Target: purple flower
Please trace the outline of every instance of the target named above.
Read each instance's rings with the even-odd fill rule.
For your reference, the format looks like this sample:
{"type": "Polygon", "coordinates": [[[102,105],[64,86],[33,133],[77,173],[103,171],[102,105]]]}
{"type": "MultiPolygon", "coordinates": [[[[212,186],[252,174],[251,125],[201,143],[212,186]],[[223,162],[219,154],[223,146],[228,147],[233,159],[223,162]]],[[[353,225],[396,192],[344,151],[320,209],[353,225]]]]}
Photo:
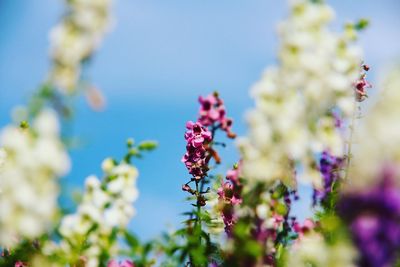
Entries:
{"type": "Polygon", "coordinates": [[[394,184],[395,172],[388,168],[384,171],[379,184],[371,189],[361,192],[349,193],[343,196],[338,205],[338,213],[348,225],[354,241],[360,252],[359,267],[388,267],[393,265],[399,255],[400,249],[400,189],[394,184]]]}
{"type": "Polygon", "coordinates": [[[319,190],[315,189],[313,197],[314,201],[314,204],[324,201],[328,194],[332,192],[332,187],[334,183],[340,178],[340,169],[343,167],[344,161],[342,158],[333,156],[329,152],[325,151],[321,154],[320,163],[320,171],[323,177],[323,189],[319,190]]]}
{"type": "Polygon", "coordinates": [[[226,132],[229,138],[235,138],[236,136],[231,129],[233,122],[231,118],[226,118],[226,110],[222,99],[219,98],[218,93],[214,93],[209,95],[205,97],[200,96],[199,101],[201,105],[199,112],[198,122],[207,127],[209,126],[213,126],[221,128],[222,130],[226,132]]]}
{"type": "Polygon", "coordinates": [[[186,148],[186,152],[182,159],[182,161],[188,169],[190,174],[197,179],[201,179],[207,174],[208,168],[208,164],[207,153],[208,145],[212,140],[212,135],[210,131],[200,123],[198,122],[195,123],[190,120],[186,125],[187,130],[185,134],[185,138],[187,142],[186,148]]]}

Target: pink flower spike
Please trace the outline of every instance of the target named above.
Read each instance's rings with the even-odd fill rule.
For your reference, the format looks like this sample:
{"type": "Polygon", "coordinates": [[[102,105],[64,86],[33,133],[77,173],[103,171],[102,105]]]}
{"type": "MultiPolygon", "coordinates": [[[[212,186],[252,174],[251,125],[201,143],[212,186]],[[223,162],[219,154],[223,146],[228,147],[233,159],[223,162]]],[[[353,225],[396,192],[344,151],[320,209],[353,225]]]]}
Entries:
{"type": "Polygon", "coordinates": [[[219,128],[226,132],[227,136],[230,138],[235,138],[236,135],[231,131],[232,123],[232,119],[226,117],[226,109],[223,100],[219,97],[218,93],[214,93],[209,95],[205,97],[199,96],[199,102],[201,105],[199,111],[199,115],[198,122],[202,124],[203,126],[208,127],[212,127],[219,128]]]}
{"type": "Polygon", "coordinates": [[[186,148],[186,152],[182,159],[182,161],[185,165],[189,172],[194,178],[199,179],[204,178],[207,174],[208,169],[207,152],[207,147],[208,143],[212,141],[212,133],[203,125],[199,122],[194,123],[190,121],[186,123],[187,130],[185,134],[185,139],[187,142],[186,148]]]}

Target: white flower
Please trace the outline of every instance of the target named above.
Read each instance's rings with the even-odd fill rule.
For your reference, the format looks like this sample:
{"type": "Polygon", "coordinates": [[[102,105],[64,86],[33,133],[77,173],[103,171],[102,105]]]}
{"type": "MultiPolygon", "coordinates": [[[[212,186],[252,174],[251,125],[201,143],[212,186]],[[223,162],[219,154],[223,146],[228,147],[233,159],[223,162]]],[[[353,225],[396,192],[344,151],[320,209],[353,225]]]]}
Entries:
{"type": "Polygon", "coordinates": [[[136,181],[138,174],[137,169],[131,165],[124,162],[117,164],[111,159],[107,159],[103,162],[102,167],[106,175],[102,183],[97,177],[92,175],[87,178],[85,183],[86,187],[82,200],[75,213],[64,217],[61,223],[60,232],[62,236],[62,240],[59,246],[59,253],[65,253],[65,257],[86,256],[89,265],[97,266],[102,252],[106,251],[110,255],[112,256],[117,246],[117,240],[112,238],[112,233],[113,229],[120,231],[124,230],[135,213],[133,202],[137,199],[138,193],[136,186],[136,181]],[[75,251],[80,248],[83,239],[88,243],[88,249],[79,252],[79,256],[72,253],[67,254],[65,251],[75,251]]]}
{"type": "Polygon", "coordinates": [[[56,87],[64,92],[75,90],[81,74],[81,70],[83,61],[91,56],[100,44],[102,39],[110,24],[110,16],[111,0],[75,0],[73,1],[67,1],[68,7],[68,11],[62,21],[54,28],[50,31],[50,43],[51,41],[50,53],[53,61],[49,76],[49,81],[56,87]]]}
{"type": "Polygon", "coordinates": [[[335,128],[335,119],[329,114],[334,109],[341,111],[345,119],[352,114],[354,104],[353,84],[359,76],[361,49],[355,46],[343,35],[336,34],[330,30],[329,23],[334,17],[333,10],[325,4],[302,0],[291,1],[291,13],[288,19],[279,25],[280,48],[278,65],[268,68],[257,83],[252,87],[251,94],[255,101],[255,108],[248,113],[247,119],[249,127],[249,132],[247,136],[239,139],[238,144],[243,160],[242,176],[248,179],[269,182],[280,180],[289,185],[295,185],[294,168],[298,166],[302,173],[299,177],[306,177],[302,180],[316,185],[321,184],[321,176],[316,173],[314,156],[326,149],[336,156],[343,156],[345,146],[341,132],[335,128]]]}
{"type": "Polygon", "coordinates": [[[355,267],[356,253],[355,249],[345,242],[341,242],[333,245],[328,245],[320,234],[316,233],[309,233],[300,239],[298,242],[294,243],[288,256],[288,261],[286,266],[290,267],[294,266],[299,267],[306,267],[310,266],[319,267],[355,267]]]}
{"type": "Polygon", "coordinates": [[[45,137],[54,137],[59,135],[60,131],[60,126],[55,111],[54,111],[50,109],[46,109],[39,113],[38,115],[34,122],[33,126],[37,133],[42,136],[45,137]]]}
{"type": "Polygon", "coordinates": [[[114,159],[108,158],[106,158],[102,163],[102,170],[106,173],[110,173],[115,166],[115,164],[113,160],[114,159]]]}
{"type": "MultiPolygon", "coordinates": [[[[353,144],[353,156],[349,173],[350,180],[348,186],[349,189],[360,189],[371,186],[380,180],[376,178],[381,177],[382,169],[386,167],[395,168],[400,171],[400,109],[400,68],[396,68],[389,72],[383,81],[377,103],[364,115],[365,119],[355,128],[355,144],[353,144]]],[[[399,177],[396,177],[398,183],[400,184],[399,177]]]]}
{"type": "Polygon", "coordinates": [[[2,148],[0,148],[0,172],[1,170],[1,169],[5,163],[7,155],[5,150],[2,148]]]}
{"type": "Polygon", "coordinates": [[[14,246],[19,237],[31,239],[38,237],[46,231],[53,221],[57,210],[58,186],[57,178],[66,174],[70,166],[69,158],[61,141],[60,142],[58,120],[54,111],[45,109],[41,112],[33,122],[33,128],[23,129],[10,125],[1,130],[0,137],[0,159],[1,163],[0,178],[0,246],[14,246]],[[4,155],[7,156],[4,162],[4,155]]]}

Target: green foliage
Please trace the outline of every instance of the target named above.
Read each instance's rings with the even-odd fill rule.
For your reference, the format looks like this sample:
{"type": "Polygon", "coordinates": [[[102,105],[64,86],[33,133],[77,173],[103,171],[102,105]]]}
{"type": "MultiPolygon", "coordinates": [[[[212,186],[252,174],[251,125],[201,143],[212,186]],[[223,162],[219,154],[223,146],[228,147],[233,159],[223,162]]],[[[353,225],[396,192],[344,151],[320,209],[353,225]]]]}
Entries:
{"type": "Polygon", "coordinates": [[[158,147],[158,143],[156,141],[148,140],[147,141],[143,141],[139,144],[137,148],[138,148],[139,151],[151,151],[157,148],[158,147]]]}
{"type": "Polygon", "coordinates": [[[154,150],[158,147],[158,143],[156,141],[150,140],[146,140],[141,142],[137,145],[135,145],[135,142],[133,138],[129,138],[126,143],[128,150],[127,154],[125,155],[124,160],[128,163],[130,163],[132,158],[142,158],[143,156],[143,152],[149,152],[154,150]]]}
{"type": "Polygon", "coordinates": [[[142,244],[135,234],[125,231],[123,234],[124,240],[128,248],[122,254],[128,257],[134,261],[136,267],[147,267],[155,265],[155,260],[151,254],[154,248],[155,244],[153,241],[142,244]]]}
{"type": "Polygon", "coordinates": [[[73,115],[72,99],[68,98],[64,95],[60,94],[53,86],[47,83],[43,83],[35,92],[31,97],[28,107],[28,115],[31,117],[35,117],[44,107],[49,106],[53,108],[63,117],[67,119],[71,119],[73,115]]]}
{"type": "Polygon", "coordinates": [[[368,26],[369,28],[370,23],[368,19],[364,18],[360,19],[359,21],[354,24],[354,28],[358,31],[365,30],[368,26]]]}
{"type": "Polygon", "coordinates": [[[25,263],[29,262],[32,257],[37,254],[40,253],[39,249],[39,245],[40,241],[38,240],[34,241],[30,241],[25,240],[21,242],[20,242],[18,246],[10,251],[6,249],[2,250],[4,255],[2,258],[0,255],[0,267],[14,267],[16,262],[19,261],[25,262],[25,263]]]}

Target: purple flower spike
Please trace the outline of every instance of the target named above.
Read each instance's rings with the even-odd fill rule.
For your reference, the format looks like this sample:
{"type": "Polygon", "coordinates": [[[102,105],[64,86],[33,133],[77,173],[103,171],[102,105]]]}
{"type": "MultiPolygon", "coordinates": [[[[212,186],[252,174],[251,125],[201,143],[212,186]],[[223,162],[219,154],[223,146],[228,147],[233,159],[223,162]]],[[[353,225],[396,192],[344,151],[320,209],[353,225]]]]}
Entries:
{"type": "Polygon", "coordinates": [[[360,252],[359,266],[366,267],[386,267],[393,266],[396,260],[399,256],[400,248],[400,189],[394,184],[395,174],[391,169],[386,169],[383,173],[380,184],[369,190],[362,192],[350,193],[344,196],[338,204],[338,210],[339,214],[348,225],[354,241],[360,252]]]}
{"type": "Polygon", "coordinates": [[[340,170],[343,166],[344,160],[341,158],[333,156],[328,152],[324,151],[321,156],[320,161],[320,171],[323,177],[323,190],[315,190],[313,198],[314,198],[314,205],[320,202],[324,201],[328,194],[331,193],[333,183],[337,181],[340,177],[340,170]]]}

